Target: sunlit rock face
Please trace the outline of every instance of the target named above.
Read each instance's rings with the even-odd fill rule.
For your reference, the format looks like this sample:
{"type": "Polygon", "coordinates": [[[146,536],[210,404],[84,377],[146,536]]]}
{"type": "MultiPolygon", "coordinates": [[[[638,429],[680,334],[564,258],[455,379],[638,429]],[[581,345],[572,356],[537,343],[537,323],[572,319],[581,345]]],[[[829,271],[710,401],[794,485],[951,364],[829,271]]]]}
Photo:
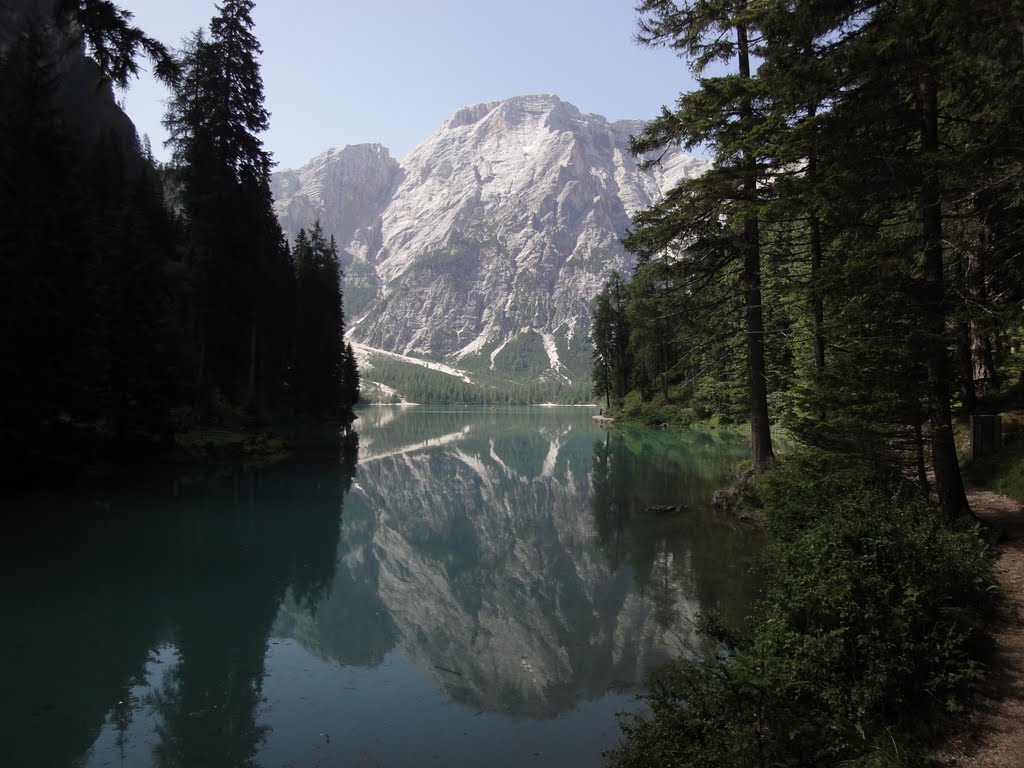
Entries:
{"type": "Polygon", "coordinates": [[[589,308],[611,270],[629,273],[634,263],[619,243],[634,212],[655,202],[681,179],[703,173],[706,162],[671,148],[658,166],[642,171],[628,149],[629,137],[644,127],[637,121],[609,122],[550,95],[520,97],[463,108],[397,164],[378,144],[347,147],[321,154],[302,169],[275,174],[273,189],[282,225],[291,236],[317,218],[346,252],[346,304],[354,324],[353,339],[364,346],[447,362],[466,370],[526,377],[578,381],[589,373],[589,308]]]}

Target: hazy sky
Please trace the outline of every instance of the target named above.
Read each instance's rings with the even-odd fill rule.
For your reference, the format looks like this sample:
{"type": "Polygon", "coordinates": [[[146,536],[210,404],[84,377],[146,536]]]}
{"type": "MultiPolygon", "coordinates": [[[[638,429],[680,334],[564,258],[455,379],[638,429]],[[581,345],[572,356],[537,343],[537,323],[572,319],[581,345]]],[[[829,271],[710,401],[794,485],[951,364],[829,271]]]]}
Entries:
{"type": "MultiPolygon", "coordinates": [[[[635,29],[634,0],[258,0],[253,15],[256,34],[264,48],[261,64],[271,128],[263,138],[281,168],[296,167],[329,146],[380,141],[398,159],[434,132],[446,118],[463,106],[525,94],[553,93],[582,109],[615,120],[652,118],[663,104],[672,104],[680,91],[689,90],[691,81],[682,61],[669,51],[638,47],[633,41],[635,29]]],[[[119,5],[135,13],[135,22],[149,34],[174,47],[215,14],[214,0],[120,0],[119,5]]],[[[157,157],[166,158],[161,122],[167,91],[146,76],[133,82],[124,99],[140,133],[149,133],[157,157]]]]}

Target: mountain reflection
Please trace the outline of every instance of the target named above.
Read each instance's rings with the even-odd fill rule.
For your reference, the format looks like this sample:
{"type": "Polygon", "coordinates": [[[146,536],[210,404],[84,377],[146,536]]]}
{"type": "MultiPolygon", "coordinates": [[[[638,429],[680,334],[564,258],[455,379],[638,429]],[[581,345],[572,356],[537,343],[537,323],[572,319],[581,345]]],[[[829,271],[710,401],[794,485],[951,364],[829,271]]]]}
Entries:
{"type": "Polygon", "coordinates": [[[651,432],[625,437],[595,431],[585,411],[557,420],[537,409],[487,413],[399,411],[388,409],[362,415],[363,444],[357,482],[347,502],[334,587],[314,614],[286,602],[273,634],[295,638],[309,651],[338,665],[377,665],[392,648],[427,672],[452,700],[475,710],[522,718],[549,718],[614,689],[636,688],[648,672],[671,657],[697,649],[693,623],[697,611],[714,608],[735,621],[750,599],[749,553],[756,545],[747,532],[731,530],[712,520],[707,502],[729,468],[747,450],[741,442],[726,438],[698,442],[651,432]],[[657,519],[643,511],[652,504],[687,503],[692,511],[681,520],[657,519]]]}
{"type": "MultiPolygon", "coordinates": [[[[700,649],[692,621],[699,610],[714,609],[736,622],[753,594],[749,558],[758,545],[750,531],[727,527],[711,518],[709,495],[746,449],[742,442],[725,437],[597,430],[587,410],[418,410],[377,409],[361,415],[359,464],[323,454],[265,468],[79,496],[18,501],[15,511],[26,526],[0,543],[0,584],[8,619],[0,636],[0,725],[6,766],[118,765],[193,768],[282,764],[310,745],[297,711],[306,696],[328,696],[316,711],[345,712],[351,737],[333,747],[361,755],[359,691],[324,679],[332,668],[365,668],[364,688],[380,692],[382,712],[398,710],[414,721],[434,705],[385,699],[381,680],[402,690],[408,680],[380,676],[386,668],[419,669],[426,687],[475,723],[548,720],[615,691],[637,690],[647,673],[675,655],[700,649]],[[682,518],[664,519],[646,512],[651,504],[689,504],[682,518]],[[307,668],[321,669],[318,693],[307,668]]],[[[397,739],[408,724],[395,722],[397,739]]]]}
{"type": "Polygon", "coordinates": [[[320,460],[298,467],[277,467],[171,484],[163,482],[109,495],[96,490],[89,499],[43,498],[20,502],[17,512],[25,528],[5,541],[0,575],[8,623],[0,638],[0,703],[5,765],[57,767],[90,763],[90,750],[104,729],[116,729],[120,761],[125,764],[196,767],[252,765],[269,727],[259,721],[265,652],[271,629],[284,597],[309,609],[324,598],[335,577],[335,556],[344,499],[355,470],[351,458],[346,462],[320,460]],[[151,754],[127,755],[125,733],[144,712],[154,720],[145,740],[151,754]],[[165,666],[159,686],[140,702],[133,693],[159,663],[165,666]],[[158,653],[171,646],[176,654],[158,653]]]}

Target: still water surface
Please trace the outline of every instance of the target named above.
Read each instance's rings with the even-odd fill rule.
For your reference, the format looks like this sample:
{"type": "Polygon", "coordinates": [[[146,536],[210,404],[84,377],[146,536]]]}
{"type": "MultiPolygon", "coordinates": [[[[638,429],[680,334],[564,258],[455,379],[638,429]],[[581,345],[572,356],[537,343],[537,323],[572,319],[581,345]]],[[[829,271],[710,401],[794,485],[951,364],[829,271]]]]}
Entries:
{"type": "Polygon", "coordinates": [[[0,764],[7,766],[154,766],[182,768],[237,766],[599,766],[603,750],[619,742],[615,713],[631,709],[648,673],[672,657],[701,650],[692,622],[697,611],[712,609],[737,622],[751,601],[756,534],[715,520],[707,502],[747,451],[745,439],[730,434],[599,430],[586,409],[449,410],[380,408],[361,412],[358,467],[323,452],[262,469],[183,478],[138,480],[69,497],[45,496],[18,501],[17,517],[36,521],[0,545],[0,764]],[[650,505],[683,503],[690,511],[668,521],[646,511],[650,505]]]}

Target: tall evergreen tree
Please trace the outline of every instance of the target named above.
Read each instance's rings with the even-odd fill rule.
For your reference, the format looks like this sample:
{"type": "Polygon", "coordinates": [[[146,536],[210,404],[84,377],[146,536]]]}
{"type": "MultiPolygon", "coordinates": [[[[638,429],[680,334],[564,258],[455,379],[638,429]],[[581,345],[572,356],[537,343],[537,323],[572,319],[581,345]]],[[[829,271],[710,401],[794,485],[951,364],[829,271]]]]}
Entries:
{"type": "Polygon", "coordinates": [[[0,405],[4,460],[32,462],[48,443],[58,441],[67,422],[88,409],[86,328],[89,316],[86,293],[75,289],[88,283],[87,261],[81,253],[85,233],[84,196],[78,169],[82,159],[53,105],[56,83],[55,54],[38,28],[31,28],[0,57],[0,312],[4,313],[0,325],[3,353],[0,360],[5,392],[0,405]]]}
{"type": "Polygon", "coordinates": [[[892,414],[926,439],[940,504],[952,516],[968,508],[954,447],[951,419],[951,372],[948,356],[950,308],[949,268],[943,231],[944,201],[957,175],[942,149],[941,124],[954,116],[939,92],[962,51],[963,35],[977,24],[946,2],[926,0],[891,3],[848,3],[800,3],[781,13],[780,22],[769,29],[763,52],[777,92],[810,70],[815,94],[828,105],[818,122],[831,145],[825,156],[811,155],[807,170],[813,173],[823,204],[832,208],[834,222],[846,245],[846,256],[875,264],[873,271],[860,273],[862,290],[897,296],[902,311],[881,316],[890,319],[906,313],[902,336],[897,325],[890,325],[878,342],[905,347],[908,377],[923,372],[921,406],[892,414]],[[816,182],[824,170],[831,183],[827,190],[816,182]],[[818,27],[807,27],[818,13],[818,27]]]}
{"type": "Polygon", "coordinates": [[[201,348],[198,376],[201,403],[209,403],[217,391],[237,403],[259,404],[280,384],[284,373],[292,293],[290,256],[272,208],[269,179],[272,160],[258,135],[269,126],[258,59],[261,49],[253,31],[252,0],[225,0],[211,22],[209,36],[197,31],[188,42],[184,53],[183,74],[165,119],[183,192],[182,199],[191,232],[191,261],[195,279],[197,311],[197,341],[201,348]]]}
{"type": "Polygon", "coordinates": [[[297,282],[297,302],[293,383],[296,402],[299,409],[308,415],[333,419],[347,417],[358,398],[358,377],[351,348],[344,343],[344,318],[340,285],[340,266],[337,246],[333,236],[326,240],[318,220],[308,236],[301,229],[294,247],[297,282]]]}
{"type": "MultiPolygon", "coordinates": [[[[5,315],[0,336],[5,353],[1,364],[8,387],[3,406],[3,444],[18,453],[15,462],[30,471],[76,464],[102,448],[144,443],[168,431],[171,406],[182,401],[180,371],[185,353],[180,341],[182,295],[174,276],[178,235],[152,168],[137,146],[125,142],[118,120],[109,123],[94,146],[78,117],[69,113],[63,100],[77,95],[64,73],[77,63],[51,28],[30,25],[0,58],[0,265],[0,299],[5,315]]],[[[83,100],[84,107],[102,111],[108,104],[83,100]]]]}
{"type": "Polygon", "coordinates": [[[633,357],[630,348],[630,331],[627,316],[628,294],[626,285],[618,272],[613,272],[596,300],[592,320],[592,339],[594,347],[594,369],[593,373],[594,395],[598,397],[604,396],[609,408],[613,402],[621,403],[630,389],[633,357]]]}
{"type": "Polygon", "coordinates": [[[773,458],[768,410],[762,294],[759,207],[759,183],[764,181],[765,157],[754,137],[761,120],[755,109],[758,84],[752,72],[751,26],[756,18],[745,0],[694,0],[679,4],[665,0],[646,0],[636,7],[640,15],[638,41],[651,46],[669,46],[686,58],[701,87],[693,93],[680,96],[676,111],[665,110],[631,143],[635,154],[645,154],[675,143],[691,148],[708,142],[714,152],[714,166],[703,178],[683,181],[664,201],[634,217],[634,228],[626,240],[626,245],[646,259],[671,247],[684,247],[695,277],[731,282],[743,300],[750,423],[754,471],[762,472],[773,458]],[[723,61],[736,67],[734,75],[707,76],[707,68],[723,61]]]}
{"type": "Polygon", "coordinates": [[[344,409],[349,412],[356,406],[361,396],[361,385],[357,359],[351,343],[346,342],[342,364],[341,389],[341,404],[344,409]]]}
{"type": "Polygon", "coordinates": [[[85,43],[89,54],[99,67],[104,76],[121,88],[126,88],[130,79],[139,73],[138,55],[143,52],[152,62],[154,74],[166,83],[173,84],[179,74],[178,64],[165,45],[131,24],[134,15],[109,0],[57,0],[54,6],[54,17],[59,28],[63,30],[74,44],[85,43]]]}

